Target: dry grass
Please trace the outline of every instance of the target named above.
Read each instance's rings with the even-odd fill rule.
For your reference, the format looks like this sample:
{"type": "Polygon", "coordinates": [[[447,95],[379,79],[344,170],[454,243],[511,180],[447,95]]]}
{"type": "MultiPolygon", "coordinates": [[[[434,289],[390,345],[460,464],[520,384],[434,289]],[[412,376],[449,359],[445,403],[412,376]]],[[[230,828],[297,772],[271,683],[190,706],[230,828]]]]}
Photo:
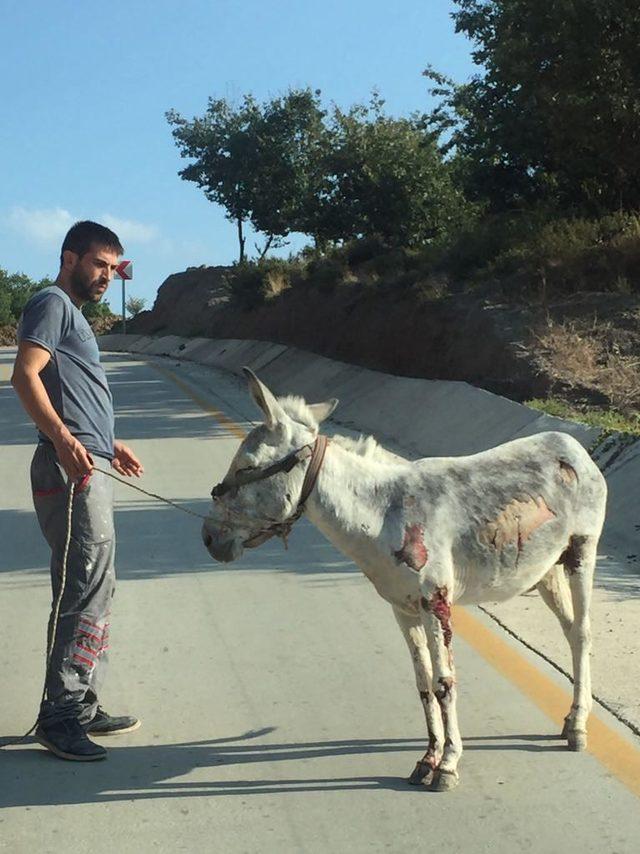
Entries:
{"type": "Polygon", "coordinates": [[[556,323],[550,322],[547,328],[535,336],[538,351],[537,355],[540,365],[553,378],[569,386],[581,386],[594,389],[604,395],[618,411],[631,415],[640,411],[640,359],[637,354],[625,356],[616,345],[611,324],[594,322],[588,326],[584,323],[570,322],[556,323]]]}
{"type": "Polygon", "coordinates": [[[15,325],[5,325],[0,327],[0,346],[10,346],[16,344],[16,329],[15,325]]]}
{"type": "Polygon", "coordinates": [[[263,281],[262,291],[265,299],[272,299],[277,297],[290,286],[290,280],[288,275],[283,270],[275,269],[267,272],[263,281]]]}

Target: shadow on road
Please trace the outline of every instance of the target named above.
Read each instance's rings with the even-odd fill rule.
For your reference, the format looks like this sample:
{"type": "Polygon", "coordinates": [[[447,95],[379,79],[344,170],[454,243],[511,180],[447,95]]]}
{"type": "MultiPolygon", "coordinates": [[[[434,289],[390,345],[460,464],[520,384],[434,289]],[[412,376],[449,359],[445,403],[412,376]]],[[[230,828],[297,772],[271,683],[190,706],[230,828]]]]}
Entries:
{"type": "MultiPolygon", "coordinates": [[[[273,571],[310,575],[326,573],[358,573],[355,565],[335,552],[334,548],[312,529],[307,520],[301,520],[292,533],[287,551],[280,539],[275,539],[256,550],[247,550],[241,560],[232,565],[214,562],[203,546],[200,534],[201,523],[197,518],[186,515],[167,505],[142,502],[129,502],[116,508],[117,575],[120,580],[148,579],[163,576],[182,576],[190,573],[213,572],[273,571]]],[[[0,555],[0,572],[21,572],[25,576],[13,581],[13,586],[33,585],[48,581],[49,552],[33,511],[0,510],[0,540],[4,545],[0,555]]],[[[207,512],[210,502],[204,500],[178,501],[181,506],[202,514],[207,512]]]]}
{"type": "MultiPolygon", "coordinates": [[[[140,438],[146,439],[216,437],[229,438],[229,431],[208,413],[199,409],[194,412],[194,405],[176,385],[168,382],[159,374],[150,371],[147,364],[129,363],[123,368],[109,367],[108,380],[114,396],[116,417],[116,435],[130,443],[140,438]]],[[[0,422],[0,434],[2,445],[36,445],[37,439],[35,427],[24,411],[10,383],[0,381],[0,408],[4,411],[8,426],[3,429],[0,422]]],[[[252,427],[252,423],[240,421],[238,425],[248,432],[252,427]]],[[[109,358],[103,358],[103,362],[109,363],[109,358]]]]}
{"type": "MultiPolygon", "coordinates": [[[[0,791],[0,807],[73,804],[202,796],[240,795],[375,789],[393,790],[408,793],[423,793],[422,787],[411,787],[401,778],[382,776],[308,777],[242,780],[228,780],[225,772],[216,774],[214,769],[226,766],[254,766],[263,763],[293,762],[343,756],[366,757],[375,754],[408,754],[402,760],[408,773],[425,748],[424,739],[362,739],[316,742],[259,744],[256,740],[275,731],[274,726],[234,737],[192,742],[111,748],[106,762],[84,764],[60,761],[43,749],[30,747],[14,748],[0,753],[3,769],[0,791]],[[207,770],[207,778],[188,782],[179,779],[192,772],[207,770]]],[[[465,739],[465,750],[487,750],[552,751],[565,749],[553,736],[526,734],[465,739]]]]}
{"type": "Polygon", "coordinates": [[[623,557],[613,558],[606,555],[602,555],[598,558],[595,575],[595,585],[607,591],[612,599],[623,600],[640,597],[640,565],[637,561],[636,555],[628,555],[626,564],[623,557]]]}

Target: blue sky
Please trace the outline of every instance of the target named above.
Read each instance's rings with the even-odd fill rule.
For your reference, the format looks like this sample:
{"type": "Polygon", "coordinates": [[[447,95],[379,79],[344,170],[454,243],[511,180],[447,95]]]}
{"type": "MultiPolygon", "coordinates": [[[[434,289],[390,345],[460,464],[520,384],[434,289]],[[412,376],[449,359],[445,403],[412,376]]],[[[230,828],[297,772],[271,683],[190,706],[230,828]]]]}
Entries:
{"type": "MultiPolygon", "coordinates": [[[[322,3],[287,0],[109,0],[1,0],[0,97],[3,112],[0,130],[0,267],[37,277],[56,275],[60,241],[76,219],[93,218],[115,228],[136,267],[129,292],[145,298],[150,308],[160,283],[169,275],[193,265],[231,263],[237,256],[236,229],[194,184],[182,181],[176,173],[184,166],[163,114],[172,107],[189,118],[204,113],[209,95],[237,100],[250,91],[261,100],[284,93],[290,87],[319,87],[326,105],[333,101],[343,107],[368,99],[373,87],[379,90],[391,115],[405,115],[428,106],[428,81],[420,74],[428,64],[462,82],[474,72],[468,41],[455,33],[450,14],[456,5],[448,0],[405,0],[396,7],[382,0],[326,0],[322,3]]],[[[120,285],[113,284],[110,303],[118,310],[120,285]]]]}

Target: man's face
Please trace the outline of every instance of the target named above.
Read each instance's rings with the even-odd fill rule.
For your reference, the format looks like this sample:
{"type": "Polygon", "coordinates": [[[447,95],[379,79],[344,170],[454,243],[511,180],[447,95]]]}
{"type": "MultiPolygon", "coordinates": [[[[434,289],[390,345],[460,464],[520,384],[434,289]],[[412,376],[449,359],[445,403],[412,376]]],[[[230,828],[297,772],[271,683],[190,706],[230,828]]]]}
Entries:
{"type": "Polygon", "coordinates": [[[70,274],[69,282],[74,295],[79,302],[98,302],[105,292],[113,276],[120,257],[114,250],[92,244],[89,250],[81,256],[73,254],[77,260],[70,274]]]}

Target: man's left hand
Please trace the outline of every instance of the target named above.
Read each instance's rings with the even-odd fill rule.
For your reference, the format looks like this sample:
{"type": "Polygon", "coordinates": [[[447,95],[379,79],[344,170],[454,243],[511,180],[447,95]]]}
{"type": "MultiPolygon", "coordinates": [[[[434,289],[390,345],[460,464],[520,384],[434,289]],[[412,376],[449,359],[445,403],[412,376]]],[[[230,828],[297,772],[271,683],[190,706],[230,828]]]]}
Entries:
{"type": "Polygon", "coordinates": [[[119,474],[129,477],[133,476],[140,477],[144,472],[143,466],[128,446],[119,441],[114,441],[114,458],[112,461],[112,466],[119,474]]]}

